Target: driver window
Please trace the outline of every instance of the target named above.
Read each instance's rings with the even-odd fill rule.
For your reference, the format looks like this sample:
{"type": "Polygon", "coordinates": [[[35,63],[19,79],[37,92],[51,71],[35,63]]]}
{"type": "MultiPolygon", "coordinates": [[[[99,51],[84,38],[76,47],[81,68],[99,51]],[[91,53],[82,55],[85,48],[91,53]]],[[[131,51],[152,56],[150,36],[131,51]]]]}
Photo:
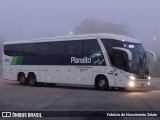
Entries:
{"type": "Polygon", "coordinates": [[[110,56],[112,65],[120,69],[127,71],[129,70],[129,64],[127,64],[128,58],[126,53],[125,55],[125,53],[120,51],[114,50],[114,54],[113,54],[110,56]]]}
{"type": "Polygon", "coordinates": [[[120,69],[125,70],[126,66],[125,65],[125,60],[123,54],[116,54],[114,55],[115,59],[114,62],[115,60],[115,67],[119,68],[120,69]]]}

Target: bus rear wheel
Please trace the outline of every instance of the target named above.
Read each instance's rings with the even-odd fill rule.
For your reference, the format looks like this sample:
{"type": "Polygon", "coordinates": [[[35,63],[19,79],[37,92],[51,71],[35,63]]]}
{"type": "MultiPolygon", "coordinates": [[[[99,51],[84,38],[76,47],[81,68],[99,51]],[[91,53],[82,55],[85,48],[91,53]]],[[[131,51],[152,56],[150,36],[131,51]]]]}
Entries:
{"type": "Polygon", "coordinates": [[[25,76],[25,74],[19,74],[18,76],[18,80],[20,85],[27,85],[27,80],[25,76]]]}
{"type": "Polygon", "coordinates": [[[30,74],[29,76],[28,74],[28,81],[30,86],[36,86],[37,84],[36,76],[34,74],[30,74]]]}
{"type": "Polygon", "coordinates": [[[98,77],[96,81],[96,86],[95,84],[96,89],[103,90],[108,90],[109,88],[109,86],[107,78],[102,76],[103,77],[98,77]]]}

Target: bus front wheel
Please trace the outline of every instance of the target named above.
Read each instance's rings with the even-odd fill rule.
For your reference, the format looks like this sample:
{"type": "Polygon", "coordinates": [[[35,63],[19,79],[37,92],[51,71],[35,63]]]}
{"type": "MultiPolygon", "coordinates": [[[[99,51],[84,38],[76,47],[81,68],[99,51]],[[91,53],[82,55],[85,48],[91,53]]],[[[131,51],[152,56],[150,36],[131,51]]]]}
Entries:
{"type": "Polygon", "coordinates": [[[108,90],[109,88],[109,86],[107,78],[102,76],[103,77],[98,77],[96,81],[96,87],[95,85],[96,89],[103,90],[108,90]]]}
{"type": "Polygon", "coordinates": [[[36,76],[34,74],[30,74],[29,76],[28,74],[28,79],[30,87],[31,86],[36,86],[37,85],[36,76]]]}

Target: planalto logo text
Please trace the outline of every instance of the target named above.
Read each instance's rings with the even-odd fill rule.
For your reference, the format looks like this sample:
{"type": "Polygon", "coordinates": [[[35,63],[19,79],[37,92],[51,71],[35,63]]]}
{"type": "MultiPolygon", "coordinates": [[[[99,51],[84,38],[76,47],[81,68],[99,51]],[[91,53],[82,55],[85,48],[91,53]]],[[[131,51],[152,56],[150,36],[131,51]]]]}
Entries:
{"type": "Polygon", "coordinates": [[[81,58],[71,57],[71,63],[78,63],[76,64],[81,63],[83,64],[88,63],[88,64],[91,63],[91,58],[86,58],[88,57],[81,58]]]}

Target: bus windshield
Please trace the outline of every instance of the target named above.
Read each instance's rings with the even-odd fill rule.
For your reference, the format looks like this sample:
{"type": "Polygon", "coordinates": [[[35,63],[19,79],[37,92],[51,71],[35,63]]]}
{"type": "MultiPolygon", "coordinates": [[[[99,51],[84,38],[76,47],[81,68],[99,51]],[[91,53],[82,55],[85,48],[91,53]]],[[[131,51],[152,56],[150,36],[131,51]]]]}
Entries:
{"type": "MultiPolygon", "coordinates": [[[[117,40],[109,39],[102,39],[102,41],[106,49],[112,65],[116,67],[118,67],[115,64],[115,55],[113,51],[113,47],[120,47],[130,50],[132,54],[132,61],[130,67],[128,64],[126,67],[125,71],[142,76],[147,75],[148,75],[149,71],[148,70],[148,64],[146,58],[146,53],[142,45],[143,44],[137,43],[125,42],[117,40]]],[[[121,58],[118,58],[118,62],[119,60],[121,58]]],[[[126,62],[129,60],[125,60],[126,62]]],[[[124,67],[125,69],[125,66],[124,67]]]]}
{"type": "Polygon", "coordinates": [[[146,58],[146,54],[144,49],[142,45],[142,44],[133,43],[125,42],[123,44],[124,48],[125,48],[131,51],[132,55],[132,63],[129,69],[130,69],[130,72],[140,75],[147,75],[149,73],[148,70],[147,62],[146,58]]]}

